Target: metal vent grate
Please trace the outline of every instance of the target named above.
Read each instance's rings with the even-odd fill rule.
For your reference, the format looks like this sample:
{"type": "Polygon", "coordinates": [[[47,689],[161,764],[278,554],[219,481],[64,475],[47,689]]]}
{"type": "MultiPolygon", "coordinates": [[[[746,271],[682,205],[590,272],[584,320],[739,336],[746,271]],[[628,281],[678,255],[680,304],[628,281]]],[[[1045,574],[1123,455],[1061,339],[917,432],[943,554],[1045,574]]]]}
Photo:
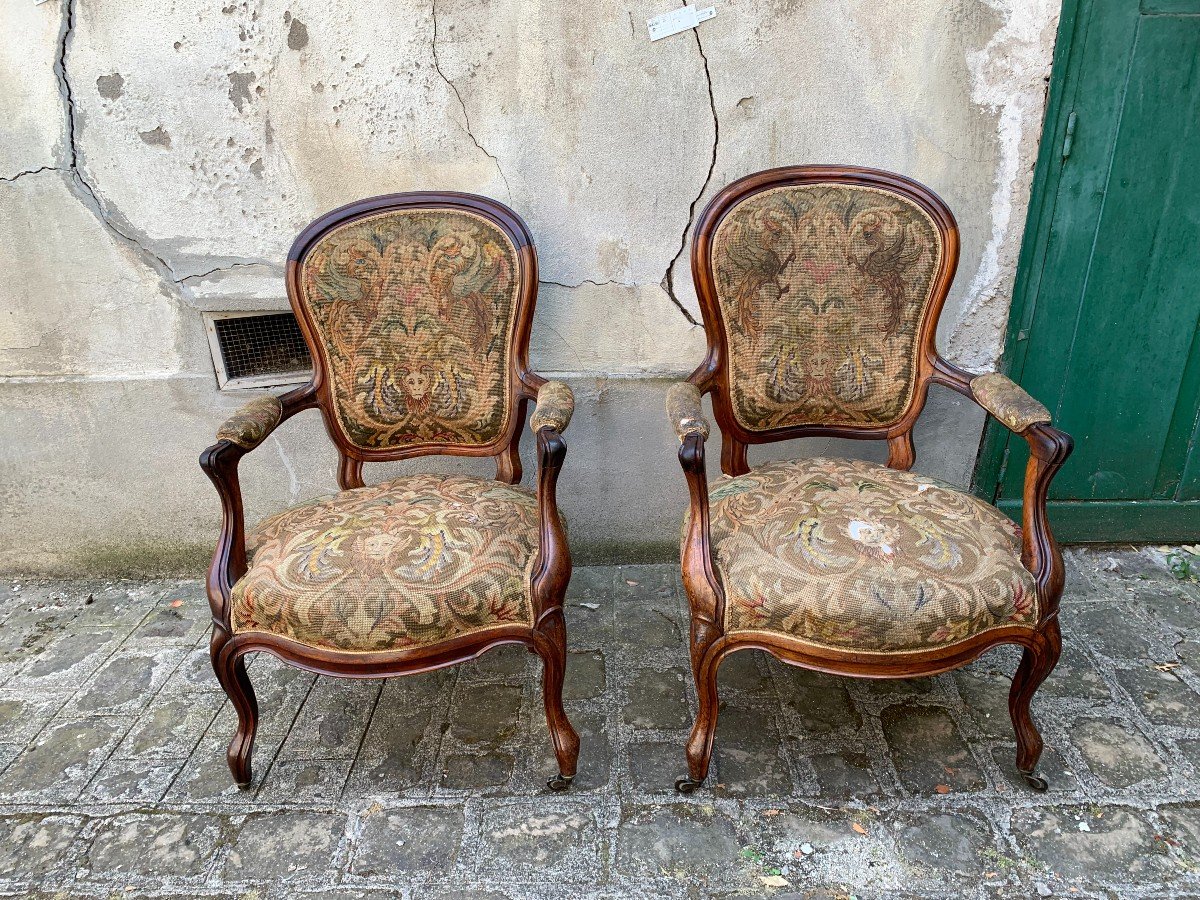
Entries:
{"type": "Polygon", "coordinates": [[[221,389],[233,389],[302,381],[312,369],[311,358],[295,316],[290,312],[274,313],[224,313],[212,315],[207,324],[221,389]]]}

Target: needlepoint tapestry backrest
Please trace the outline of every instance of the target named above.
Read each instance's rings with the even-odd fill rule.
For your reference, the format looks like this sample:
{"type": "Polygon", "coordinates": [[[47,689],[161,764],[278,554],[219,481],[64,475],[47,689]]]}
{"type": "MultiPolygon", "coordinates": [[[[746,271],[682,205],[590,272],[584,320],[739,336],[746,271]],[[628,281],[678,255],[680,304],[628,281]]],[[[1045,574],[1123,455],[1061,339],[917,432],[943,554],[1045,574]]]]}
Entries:
{"type": "Polygon", "coordinates": [[[762,189],[734,199],[713,230],[706,261],[718,323],[724,339],[729,405],[736,423],[750,433],[808,425],[883,428],[901,421],[918,399],[922,337],[937,324],[926,314],[944,298],[945,241],[943,231],[924,205],[885,184],[811,180],[762,189]]]}
{"type": "Polygon", "coordinates": [[[522,285],[521,256],[509,235],[487,216],[460,207],[396,207],[358,217],[323,232],[300,257],[293,302],[306,321],[315,359],[319,355],[327,383],[326,420],[353,447],[368,453],[419,446],[472,447],[491,445],[509,432],[514,407],[512,367],[522,285]]]}

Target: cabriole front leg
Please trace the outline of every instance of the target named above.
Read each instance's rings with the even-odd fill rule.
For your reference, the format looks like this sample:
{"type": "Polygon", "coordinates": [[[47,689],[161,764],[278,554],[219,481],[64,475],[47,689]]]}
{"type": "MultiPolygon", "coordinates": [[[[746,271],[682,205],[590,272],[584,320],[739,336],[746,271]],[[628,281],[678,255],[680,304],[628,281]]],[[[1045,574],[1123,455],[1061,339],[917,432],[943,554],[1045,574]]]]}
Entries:
{"type": "Polygon", "coordinates": [[[238,725],[227,749],[227,761],[234,780],[240,788],[247,788],[252,780],[251,758],[258,719],[258,708],[255,694],[247,673],[243,656],[234,648],[229,646],[229,634],[219,627],[214,627],[210,650],[213,666],[219,682],[229,698],[238,716],[238,725]]]}
{"type": "Polygon", "coordinates": [[[676,780],[674,788],[681,793],[690,794],[706,780],[709,771],[718,716],[719,704],[717,674],[721,659],[721,654],[709,648],[699,667],[696,677],[698,708],[697,716],[685,748],[689,774],[676,780]]]}
{"type": "Polygon", "coordinates": [[[689,773],[674,783],[680,793],[692,793],[707,777],[716,725],[717,711],[716,673],[721,658],[714,649],[721,634],[724,602],[720,584],[713,563],[710,536],[708,487],[705,467],[703,434],[693,432],[682,436],[678,457],[688,485],[690,502],[688,527],[681,554],[682,575],[690,613],[689,652],[698,702],[697,718],[685,749],[689,773]]]}
{"type": "Polygon", "coordinates": [[[1043,749],[1043,741],[1031,714],[1031,704],[1034,694],[1056,665],[1061,653],[1061,637],[1057,616],[1047,622],[1040,631],[1038,641],[1025,649],[1010,689],[1009,709],[1017,740],[1017,754],[1016,767],[1030,786],[1039,791],[1045,791],[1049,785],[1045,779],[1034,773],[1043,749]]]}
{"type": "Polygon", "coordinates": [[[1037,641],[1026,647],[1010,691],[1010,711],[1017,739],[1017,768],[1030,786],[1039,791],[1047,790],[1048,785],[1045,779],[1034,773],[1043,748],[1043,742],[1030,713],[1031,701],[1037,689],[1055,667],[1061,653],[1061,635],[1057,613],[1065,581],[1065,570],[1061,551],[1052,533],[1047,512],[1047,500],[1051,481],[1073,451],[1073,440],[1068,434],[1045,423],[1033,423],[1022,432],[1030,447],[1030,457],[1026,467],[1022,514],[1022,563],[1034,577],[1041,610],[1037,641]]]}
{"type": "Polygon", "coordinates": [[[577,733],[567,717],[562,698],[566,659],[566,637],[561,606],[549,612],[539,624],[538,630],[544,640],[538,642],[537,649],[543,661],[543,693],[546,719],[560,772],[547,782],[549,789],[556,791],[567,790],[576,775],[580,741],[577,733]]]}
{"type": "Polygon", "coordinates": [[[681,574],[689,605],[690,621],[690,651],[693,673],[697,678],[701,663],[708,648],[721,634],[724,604],[722,589],[713,560],[710,532],[710,512],[705,460],[705,445],[701,433],[689,433],[682,438],[678,455],[689,491],[689,507],[687,529],[681,550],[681,574]]]}
{"type": "Polygon", "coordinates": [[[244,789],[252,782],[251,756],[258,715],[257,702],[242,659],[231,651],[230,602],[232,587],[245,572],[247,567],[242,506],[237,468],[245,449],[224,439],[201,454],[200,465],[216,487],[222,502],[222,530],[207,576],[206,586],[213,619],[213,629],[210,642],[210,657],[216,677],[233,705],[238,717],[238,726],[228,749],[227,760],[235,782],[244,789]]]}

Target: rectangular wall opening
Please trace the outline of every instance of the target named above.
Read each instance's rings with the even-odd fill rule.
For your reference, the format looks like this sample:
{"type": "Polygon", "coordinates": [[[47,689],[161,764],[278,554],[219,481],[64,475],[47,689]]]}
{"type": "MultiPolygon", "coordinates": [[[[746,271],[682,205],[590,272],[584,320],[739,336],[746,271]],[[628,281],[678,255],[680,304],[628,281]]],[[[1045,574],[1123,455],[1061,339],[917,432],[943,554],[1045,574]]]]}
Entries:
{"type": "Polygon", "coordinates": [[[236,312],[207,314],[206,325],[219,385],[223,391],[300,383],[307,380],[312,370],[312,362],[300,328],[293,313],[289,312],[236,312]]]}

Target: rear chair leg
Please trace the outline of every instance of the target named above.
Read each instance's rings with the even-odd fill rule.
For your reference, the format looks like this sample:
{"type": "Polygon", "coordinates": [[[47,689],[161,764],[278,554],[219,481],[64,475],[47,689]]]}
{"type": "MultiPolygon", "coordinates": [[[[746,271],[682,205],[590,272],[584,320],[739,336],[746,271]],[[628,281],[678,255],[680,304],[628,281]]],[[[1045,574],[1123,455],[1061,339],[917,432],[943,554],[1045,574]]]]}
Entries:
{"type": "Polygon", "coordinates": [[[1009,706],[1017,741],[1017,769],[1032,788],[1040,792],[1047,790],[1048,782],[1034,772],[1043,750],[1043,740],[1031,716],[1030,707],[1034,693],[1054,668],[1061,653],[1061,634],[1056,617],[1045,628],[1041,635],[1043,639],[1036,648],[1026,648],[1010,689],[1009,706]]]}

